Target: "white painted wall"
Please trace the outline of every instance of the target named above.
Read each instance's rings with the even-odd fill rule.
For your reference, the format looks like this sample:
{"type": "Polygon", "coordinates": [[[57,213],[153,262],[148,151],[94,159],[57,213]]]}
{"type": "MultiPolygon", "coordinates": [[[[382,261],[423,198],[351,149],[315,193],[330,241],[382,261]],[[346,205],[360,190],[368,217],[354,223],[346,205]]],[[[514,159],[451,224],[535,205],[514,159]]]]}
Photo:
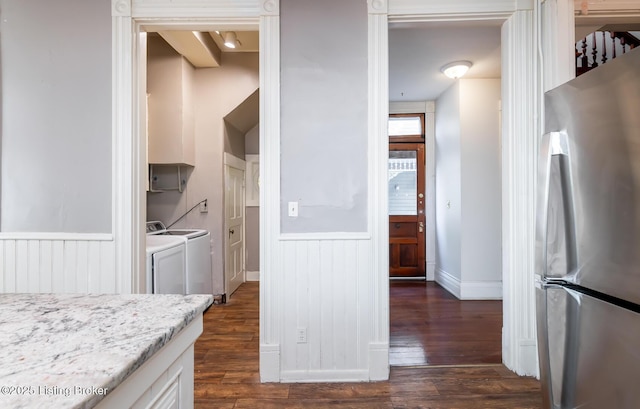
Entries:
{"type": "Polygon", "coordinates": [[[460,143],[460,89],[459,82],[456,82],[441,95],[436,102],[435,128],[436,174],[436,269],[461,280],[461,179],[460,170],[461,166],[460,143]]]}
{"type": "Polygon", "coordinates": [[[462,233],[461,238],[461,264],[463,282],[502,282],[501,255],[501,167],[499,102],[501,98],[500,79],[460,79],[460,121],[461,185],[462,189],[461,214],[462,233]]]}
{"type": "MultiPolygon", "coordinates": [[[[250,206],[246,208],[245,220],[246,232],[246,267],[248,272],[258,272],[260,260],[259,245],[260,224],[259,221],[259,206],[250,206]]],[[[259,126],[257,125],[249,130],[245,136],[245,150],[246,154],[253,155],[259,154],[259,126]]]]}
{"type": "Polygon", "coordinates": [[[500,79],[461,79],[443,93],[437,101],[436,116],[436,200],[437,268],[436,280],[460,299],[502,298],[501,242],[501,216],[500,119],[499,115],[500,79]]]}
{"type": "Polygon", "coordinates": [[[224,244],[224,198],[223,155],[225,147],[225,126],[223,118],[241,103],[258,88],[258,53],[229,53],[224,55],[222,65],[217,68],[201,68],[195,70],[193,93],[195,110],[195,146],[196,154],[195,167],[189,172],[187,185],[182,193],[176,192],[151,193],[147,194],[147,219],[172,222],[201,200],[208,199],[209,213],[200,213],[197,208],[173,227],[180,228],[202,228],[211,231],[212,259],[212,270],[215,295],[224,293],[224,266],[223,262],[224,244]]]}
{"type": "Polygon", "coordinates": [[[111,33],[110,2],[62,0],[56,2],[32,0],[1,0],[0,7],[2,14],[0,43],[2,67],[2,150],[0,228],[4,232],[112,233],[111,135],[111,33]]]}

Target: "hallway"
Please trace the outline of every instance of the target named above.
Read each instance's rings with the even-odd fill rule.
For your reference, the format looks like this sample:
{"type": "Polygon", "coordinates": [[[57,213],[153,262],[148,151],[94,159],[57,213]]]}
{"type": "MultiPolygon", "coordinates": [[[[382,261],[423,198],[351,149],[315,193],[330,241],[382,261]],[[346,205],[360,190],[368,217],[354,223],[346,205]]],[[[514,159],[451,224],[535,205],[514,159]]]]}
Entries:
{"type": "Polygon", "coordinates": [[[389,381],[364,383],[314,383],[292,384],[277,383],[261,384],[259,380],[259,301],[259,283],[243,283],[225,305],[214,305],[204,314],[204,331],[195,346],[195,407],[220,409],[233,408],[334,408],[338,407],[359,409],[394,408],[456,408],[527,409],[542,408],[539,382],[535,379],[517,376],[500,364],[450,367],[392,367],[389,381]]]}
{"type": "Polygon", "coordinates": [[[491,300],[471,301],[460,301],[435,282],[413,281],[390,281],[390,366],[501,364],[502,301],[491,300]]]}

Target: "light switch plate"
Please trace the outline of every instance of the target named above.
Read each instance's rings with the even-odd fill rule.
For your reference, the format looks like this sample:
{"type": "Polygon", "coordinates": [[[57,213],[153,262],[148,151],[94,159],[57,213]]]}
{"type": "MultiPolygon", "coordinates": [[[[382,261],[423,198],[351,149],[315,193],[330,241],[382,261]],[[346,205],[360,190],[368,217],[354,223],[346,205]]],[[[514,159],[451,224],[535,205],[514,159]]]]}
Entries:
{"type": "Polygon", "coordinates": [[[291,217],[298,217],[298,202],[288,202],[288,216],[291,217]]]}

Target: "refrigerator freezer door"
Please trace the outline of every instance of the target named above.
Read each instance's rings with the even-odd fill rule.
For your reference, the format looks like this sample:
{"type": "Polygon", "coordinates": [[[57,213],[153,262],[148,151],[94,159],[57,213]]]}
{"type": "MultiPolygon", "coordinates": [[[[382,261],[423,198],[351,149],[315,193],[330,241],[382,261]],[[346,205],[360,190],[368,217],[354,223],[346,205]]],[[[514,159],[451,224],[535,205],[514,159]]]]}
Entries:
{"type": "Polygon", "coordinates": [[[537,288],[541,380],[544,390],[544,409],[599,409],[606,408],[627,409],[638,408],[640,404],[640,390],[637,381],[640,377],[640,314],[616,306],[560,286],[553,286],[537,288]]]}
{"type": "MultiPolygon", "coordinates": [[[[553,278],[564,268],[567,275],[561,279],[640,305],[640,211],[640,80],[640,49],[628,53],[547,93],[545,97],[546,133],[559,132],[567,135],[566,154],[559,167],[564,167],[570,181],[562,186],[572,191],[562,193],[563,197],[571,199],[570,207],[564,207],[564,217],[571,216],[564,232],[555,230],[551,220],[543,225],[539,216],[537,230],[539,235],[552,235],[556,238],[575,240],[567,243],[556,242],[560,246],[553,249],[541,245],[541,240],[537,241],[537,260],[542,252],[552,251],[554,255],[567,254],[576,260],[556,260],[556,268],[549,264],[554,260],[549,260],[536,267],[536,274],[543,275],[539,269],[551,269],[553,278]],[[566,261],[569,265],[560,265],[566,261]]],[[[551,158],[551,148],[540,150],[551,158]]],[[[546,171],[550,166],[540,170],[546,171]]]]}

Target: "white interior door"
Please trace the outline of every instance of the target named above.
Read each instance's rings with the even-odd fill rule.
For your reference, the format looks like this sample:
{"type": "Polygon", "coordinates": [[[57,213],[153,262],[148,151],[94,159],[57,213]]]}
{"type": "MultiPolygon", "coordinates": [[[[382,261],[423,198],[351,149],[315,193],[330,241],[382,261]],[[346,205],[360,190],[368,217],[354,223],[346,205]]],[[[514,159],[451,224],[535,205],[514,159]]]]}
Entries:
{"type": "Polygon", "coordinates": [[[245,173],[245,162],[238,158],[229,154],[225,153],[225,225],[226,229],[225,240],[225,293],[229,296],[237,289],[239,285],[245,281],[245,243],[244,239],[245,229],[244,221],[245,203],[245,191],[244,187],[245,173]]]}

